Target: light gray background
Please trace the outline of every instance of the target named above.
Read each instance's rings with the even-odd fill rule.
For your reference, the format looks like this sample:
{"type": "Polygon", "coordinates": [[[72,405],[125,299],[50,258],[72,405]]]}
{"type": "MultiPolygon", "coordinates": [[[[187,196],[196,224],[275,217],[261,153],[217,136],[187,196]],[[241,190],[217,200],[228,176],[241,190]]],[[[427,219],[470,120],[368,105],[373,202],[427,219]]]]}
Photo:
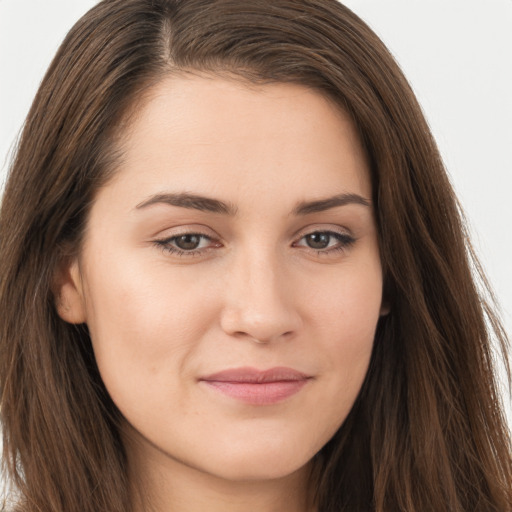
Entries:
{"type": "MultiPolygon", "coordinates": [[[[419,98],[440,148],[455,187],[468,217],[475,245],[501,304],[508,333],[512,331],[512,52],[512,0],[345,0],[346,4],[370,24],[388,46],[404,70],[419,98]]],[[[96,2],[89,0],[0,0],[0,183],[4,183],[8,155],[42,77],[55,51],[72,24],[96,2]]],[[[512,408],[507,398],[507,408],[512,420],[512,408]]]]}

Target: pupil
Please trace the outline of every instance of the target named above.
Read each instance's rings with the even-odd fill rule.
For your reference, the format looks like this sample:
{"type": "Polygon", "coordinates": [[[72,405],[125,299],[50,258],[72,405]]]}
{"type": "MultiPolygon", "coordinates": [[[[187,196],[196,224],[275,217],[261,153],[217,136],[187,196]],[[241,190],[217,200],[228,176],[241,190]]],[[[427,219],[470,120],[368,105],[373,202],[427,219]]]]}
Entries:
{"type": "Polygon", "coordinates": [[[175,243],[180,249],[185,250],[194,250],[199,246],[200,242],[200,237],[196,235],[182,235],[177,238],[175,243]]]}
{"type": "Polygon", "coordinates": [[[330,240],[330,235],[326,233],[314,233],[306,236],[308,245],[312,248],[317,249],[322,249],[326,248],[329,244],[330,240]]]}

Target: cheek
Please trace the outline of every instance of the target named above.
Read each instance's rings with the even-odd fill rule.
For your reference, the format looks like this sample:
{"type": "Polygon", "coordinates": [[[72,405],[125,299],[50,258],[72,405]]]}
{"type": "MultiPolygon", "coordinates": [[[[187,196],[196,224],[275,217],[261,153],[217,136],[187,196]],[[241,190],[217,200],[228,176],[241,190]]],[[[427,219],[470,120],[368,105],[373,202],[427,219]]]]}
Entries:
{"type": "Polygon", "coordinates": [[[346,338],[353,339],[356,346],[358,340],[373,339],[373,335],[380,313],[382,298],[382,274],[379,261],[375,256],[367,261],[348,263],[344,267],[324,276],[320,276],[312,293],[306,302],[308,309],[304,310],[304,315],[311,315],[311,321],[332,332],[332,338],[346,338]]]}
{"type": "Polygon", "coordinates": [[[372,352],[376,328],[380,315],[382,292],[382,277],[379,264],[360,266],[359,269],[347,268],[343,275],[323,286],[323,293],[317,294],[308,302],[311,308],[310,322],[316,332],[315,340],[318,352],[325,360],[324,370],[329,376],[329,384],[335,406],[344,418],[360,390],[367,371],[372,352]]]}
{"type": "Polygon", "coordinates": [[[116,394],[127,393],[117,387],[139,390],[151,383],[156,386],[171,375],[180,375],[179,368],[184,366],[213,317],[212,302],[204,299],[203,286],[180,277],[180,273],[171,273],[158,262],[154,265],[144,265],[135,258],[128,261],[113,257],[110,263],[96,266],[94,272],[88,272],[87,289],[87,321],[98,366],[104,382],[116,402],[116,394]]]}

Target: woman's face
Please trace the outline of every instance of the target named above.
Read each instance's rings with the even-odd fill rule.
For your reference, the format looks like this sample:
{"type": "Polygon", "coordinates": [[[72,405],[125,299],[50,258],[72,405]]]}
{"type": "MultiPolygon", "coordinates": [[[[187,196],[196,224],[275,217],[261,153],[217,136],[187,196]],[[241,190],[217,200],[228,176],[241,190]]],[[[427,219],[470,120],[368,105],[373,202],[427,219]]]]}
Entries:
{"type": "Polygon", "coordinates": [[[318,93],[292,83],[252,86],[216,77],[171,78],[157,85],[123,137],[124,156],[118,173],[95,197],[80,258],[72,263],[61,282],[60,315],[69,322],[87,322],[100,374],[110,395],[127,422],[140,457],[157,465],[189,468],[230,480],[279,478],[304,467],[343,423],[360,389],[368,367],[376,326],[382,307],[382,278],[367,162],[354,128],[346,115],[318,93]]]}

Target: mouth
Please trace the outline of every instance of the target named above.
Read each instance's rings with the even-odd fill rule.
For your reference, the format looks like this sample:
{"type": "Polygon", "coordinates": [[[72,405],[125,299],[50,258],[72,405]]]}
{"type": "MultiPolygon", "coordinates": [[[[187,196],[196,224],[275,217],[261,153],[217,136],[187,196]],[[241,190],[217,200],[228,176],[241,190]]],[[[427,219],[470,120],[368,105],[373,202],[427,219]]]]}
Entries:
{"type": "Polygon", "coordinates": [[[266,370],[260,370],[248,367],[225,370],[199,379],[199,381],[213,390],[235,399],[251,405],[269,405],[279,403],[296,394],[313,378],[292,368],[282,367],[277,367],[266,370]]]}

